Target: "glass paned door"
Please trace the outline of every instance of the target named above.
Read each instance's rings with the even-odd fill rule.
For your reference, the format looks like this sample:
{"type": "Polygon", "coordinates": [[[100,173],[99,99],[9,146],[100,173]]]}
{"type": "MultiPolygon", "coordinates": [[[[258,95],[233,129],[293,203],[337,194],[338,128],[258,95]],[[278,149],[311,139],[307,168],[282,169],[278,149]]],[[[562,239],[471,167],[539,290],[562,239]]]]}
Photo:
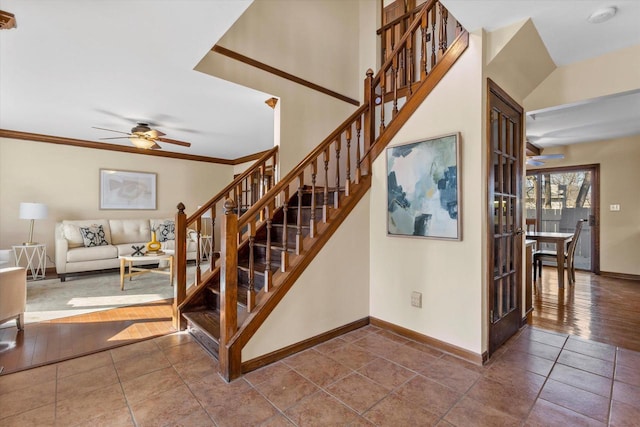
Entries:
{"type": "MultiPolygon", "coordinates": [[[[542,231],[573,233],[578,219],[588,219],[583,225],[576,249],[575,256],[575,268],[589,271],[593,270],[592,255],[593,241],[592,226],[595,222],[595,217],[592,187],[594,172],[591,168],[553,171],[549,170],[543,170],[528,172],[525,187],[526,194],[525,198],[526,218],[536,218],[537,230],[542,231]]],[[[541,249],[555,250],[555,247],[546,247],[542,245],[541,249]]],[[[552,261],[548,265],[555,265],[552,261]]]]}

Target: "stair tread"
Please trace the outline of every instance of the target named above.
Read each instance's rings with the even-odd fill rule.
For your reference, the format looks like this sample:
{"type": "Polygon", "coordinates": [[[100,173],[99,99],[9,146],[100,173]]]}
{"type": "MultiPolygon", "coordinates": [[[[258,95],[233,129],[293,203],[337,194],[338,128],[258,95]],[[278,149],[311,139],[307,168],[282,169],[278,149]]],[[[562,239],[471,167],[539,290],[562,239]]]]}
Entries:
{"type": "MultiPolygon", "coordinates": [[[[247,294],[248,286],[242,283],[238,283],[238,304],[244,307],[248,306],[247,305],[247,294]]],[[[209,286],[209,291],[216,295],[220,295],[219,283],[215,286],[209,286]]]]}
{"type": "MultiPolygon", "coordinates": [[[[264,275],[264,272],[268,266],[264,263],[258,262],[254,262],[254,273],[260,275],[264,275]]],[[[238,261],[238,268],[239,268],[245,271],[249,271],[248,260],[244,261],[238,261]],[[242,265],[241,262],[245,262],[242,265]]],[[[271,264],[271,270],[274,271],[278,269],[281,264],[273,262],[271,264]]]]}
{"type": "MultiPolygon", "coordinates": [[[[280,228],[284,227],[284,224],[279,223],[275,223],[271,226],[280,228]]],[[[297,228],[298,226],[299,225],[293,224],[289,224],[288,222],[287,227],[288,228],[297,228]]],[[[301,225],[302,229],[309,229],[310,227],[310,225],[301,225]]]]}
{"type": "MultiPolygon", "coordinates": [[[[271,245],[271,249],[277,249],[282,250],[284,247],[281,242],[273,242],[272,240],[271,245]]],[[[267,244],[266,245],[266,240],[262,241],[263,240],[254,242],[254,246],[262,247],[266,248],[267,244]]],[[[293,244],[292,244],[287,247],[287,251],[290,252],[294,252],[295,248],[293,244]]]]}
{"type": "Polygon", "coordinates": [[[210,338],[219,343],[220,333],[220,314],[217,310],[207,309],[197,311],[183,312],[182,315],[210,338]]]}

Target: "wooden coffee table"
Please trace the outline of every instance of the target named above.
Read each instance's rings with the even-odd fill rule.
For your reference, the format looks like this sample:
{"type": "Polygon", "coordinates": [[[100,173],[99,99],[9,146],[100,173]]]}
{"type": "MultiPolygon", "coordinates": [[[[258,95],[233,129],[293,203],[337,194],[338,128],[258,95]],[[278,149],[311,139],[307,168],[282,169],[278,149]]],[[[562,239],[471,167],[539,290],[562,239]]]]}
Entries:
{"type": "Polygon", "coordinates": [[[161,255],[128,256],[119,256],[120,262],[120,278],[121,290],[124,290],[124,281],[125,277],[131,278],[138,275],[149,273],[156,273],[169,275],[170,285],[173,286],[173,272],[174,258],[173,253],[166,253],[161,255]],[[137,262],[142,261],[152,264],[151,263],[159,262],[159,266],[154,268],[148,268],[136,266],[133,266],[133,262],[137,262]],[[160,261],[167,260],[169,265],[166,267],[160,267],[160,261]],[[126,264],[128,264],[128,273],[126,273],[126,264]]]}

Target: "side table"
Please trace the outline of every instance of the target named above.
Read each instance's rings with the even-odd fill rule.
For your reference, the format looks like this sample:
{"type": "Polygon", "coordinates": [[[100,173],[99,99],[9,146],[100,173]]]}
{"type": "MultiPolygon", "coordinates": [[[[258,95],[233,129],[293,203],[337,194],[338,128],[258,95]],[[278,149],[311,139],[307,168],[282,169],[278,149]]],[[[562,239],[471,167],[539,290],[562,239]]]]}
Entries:
{"type": "Polygon", "coordinates": [[[200,252],[202,259],[210,261],[213,254],[213,237],[209,235],[200,235],[200,252]]]}
{"type": "Polygon", "coordinates": [[[47,262],[46,253],[46,244],[35,244],[33,245],[16,245],[12,246],[14,253],[15,261],[17,266],[22,266],[22,262],[26,264],[27,275],[31,274],[30,280],[37,280],[45,278],[46,262],[47,262]]]}

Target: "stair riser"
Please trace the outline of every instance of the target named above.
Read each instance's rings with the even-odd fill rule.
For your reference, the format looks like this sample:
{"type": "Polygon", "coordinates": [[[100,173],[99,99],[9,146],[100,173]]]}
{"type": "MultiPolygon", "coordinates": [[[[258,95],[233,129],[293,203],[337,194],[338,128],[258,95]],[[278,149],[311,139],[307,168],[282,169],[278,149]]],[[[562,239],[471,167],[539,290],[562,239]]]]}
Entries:
{"type": "MultiPolygon", "coordinates": [[[[244,270],[238,270],[238,285],[239,287],[243,286],[248,287],[249,279],[249,273],[244,270]]],[[[264,288],[264,274],[254,274],[254,289],[256,292],[264,288]]]]}
{"type": "Polygon", "coordinates": [[[188,321],[187,324],[187,330],[202,346],[206,350],[217,359],[219,352],[219,344],[203,332],[194,324],[188,321]]]}
{"type": "MultiPolygon", "coordinates": [[[[297,227],[290,225],[287,228],[287,246],[291,248],[295,248],[295,244],[297,233],[297,227]]],[[[272,230],[272,240],[281,244],[283,236],[283,226],[274,226],[272,230]]],[[[302,236],[304,237],[308,235],[309,231],[309,227],[302,227],[302,236]]]]}
{"type": "MultiPolygon", "coordinates": [[[[312,211],[310,207],[304,208],[304,206],[301,210],[302,223],[306,225],[310,225],[311,215],[312,211]]],[[[298,209],[297,207],[293,208],[289,208],[287,213],[288,223],[291,224],[296,224],[297,221],[298,209]]],[[[322,219],[322,214],[323,210],[322,206],[316,206],[315,213],[315,220],[318,221],[322,219]]]]}
{"type": "MultiPolygon", "coordinates": [[[[322,188],[318,187],[315,194],[316,204],[318,206],[322,206],[324,203],[324,191],[322,188]]],[[[312,198],[312,193],[308,192],[304,192],[302,196],[302,206],[310,206],[312,198]]],[[[298,206],[298,198],[296,194],[291,200],[289,206],[298,206]]],[[[329,203],[333,201],[335,191],[328,191],[329,203]]]]}
{"type": "MultiPolygon", "coordinates": [[[[254,258],[255,262],[266,264],[266,255],[267,251],[266,246],[254,246],[254,258]]],[[[280,265],[281,259],[281,249],[272,247],[271,251],[271,263],[276,265],[280,265]]],[[[290,243],[289,247],[294,250],[294,245],[290,243]]],[[[248,253],[246,258],[242,258],[248,260],[248,253]]]]}

